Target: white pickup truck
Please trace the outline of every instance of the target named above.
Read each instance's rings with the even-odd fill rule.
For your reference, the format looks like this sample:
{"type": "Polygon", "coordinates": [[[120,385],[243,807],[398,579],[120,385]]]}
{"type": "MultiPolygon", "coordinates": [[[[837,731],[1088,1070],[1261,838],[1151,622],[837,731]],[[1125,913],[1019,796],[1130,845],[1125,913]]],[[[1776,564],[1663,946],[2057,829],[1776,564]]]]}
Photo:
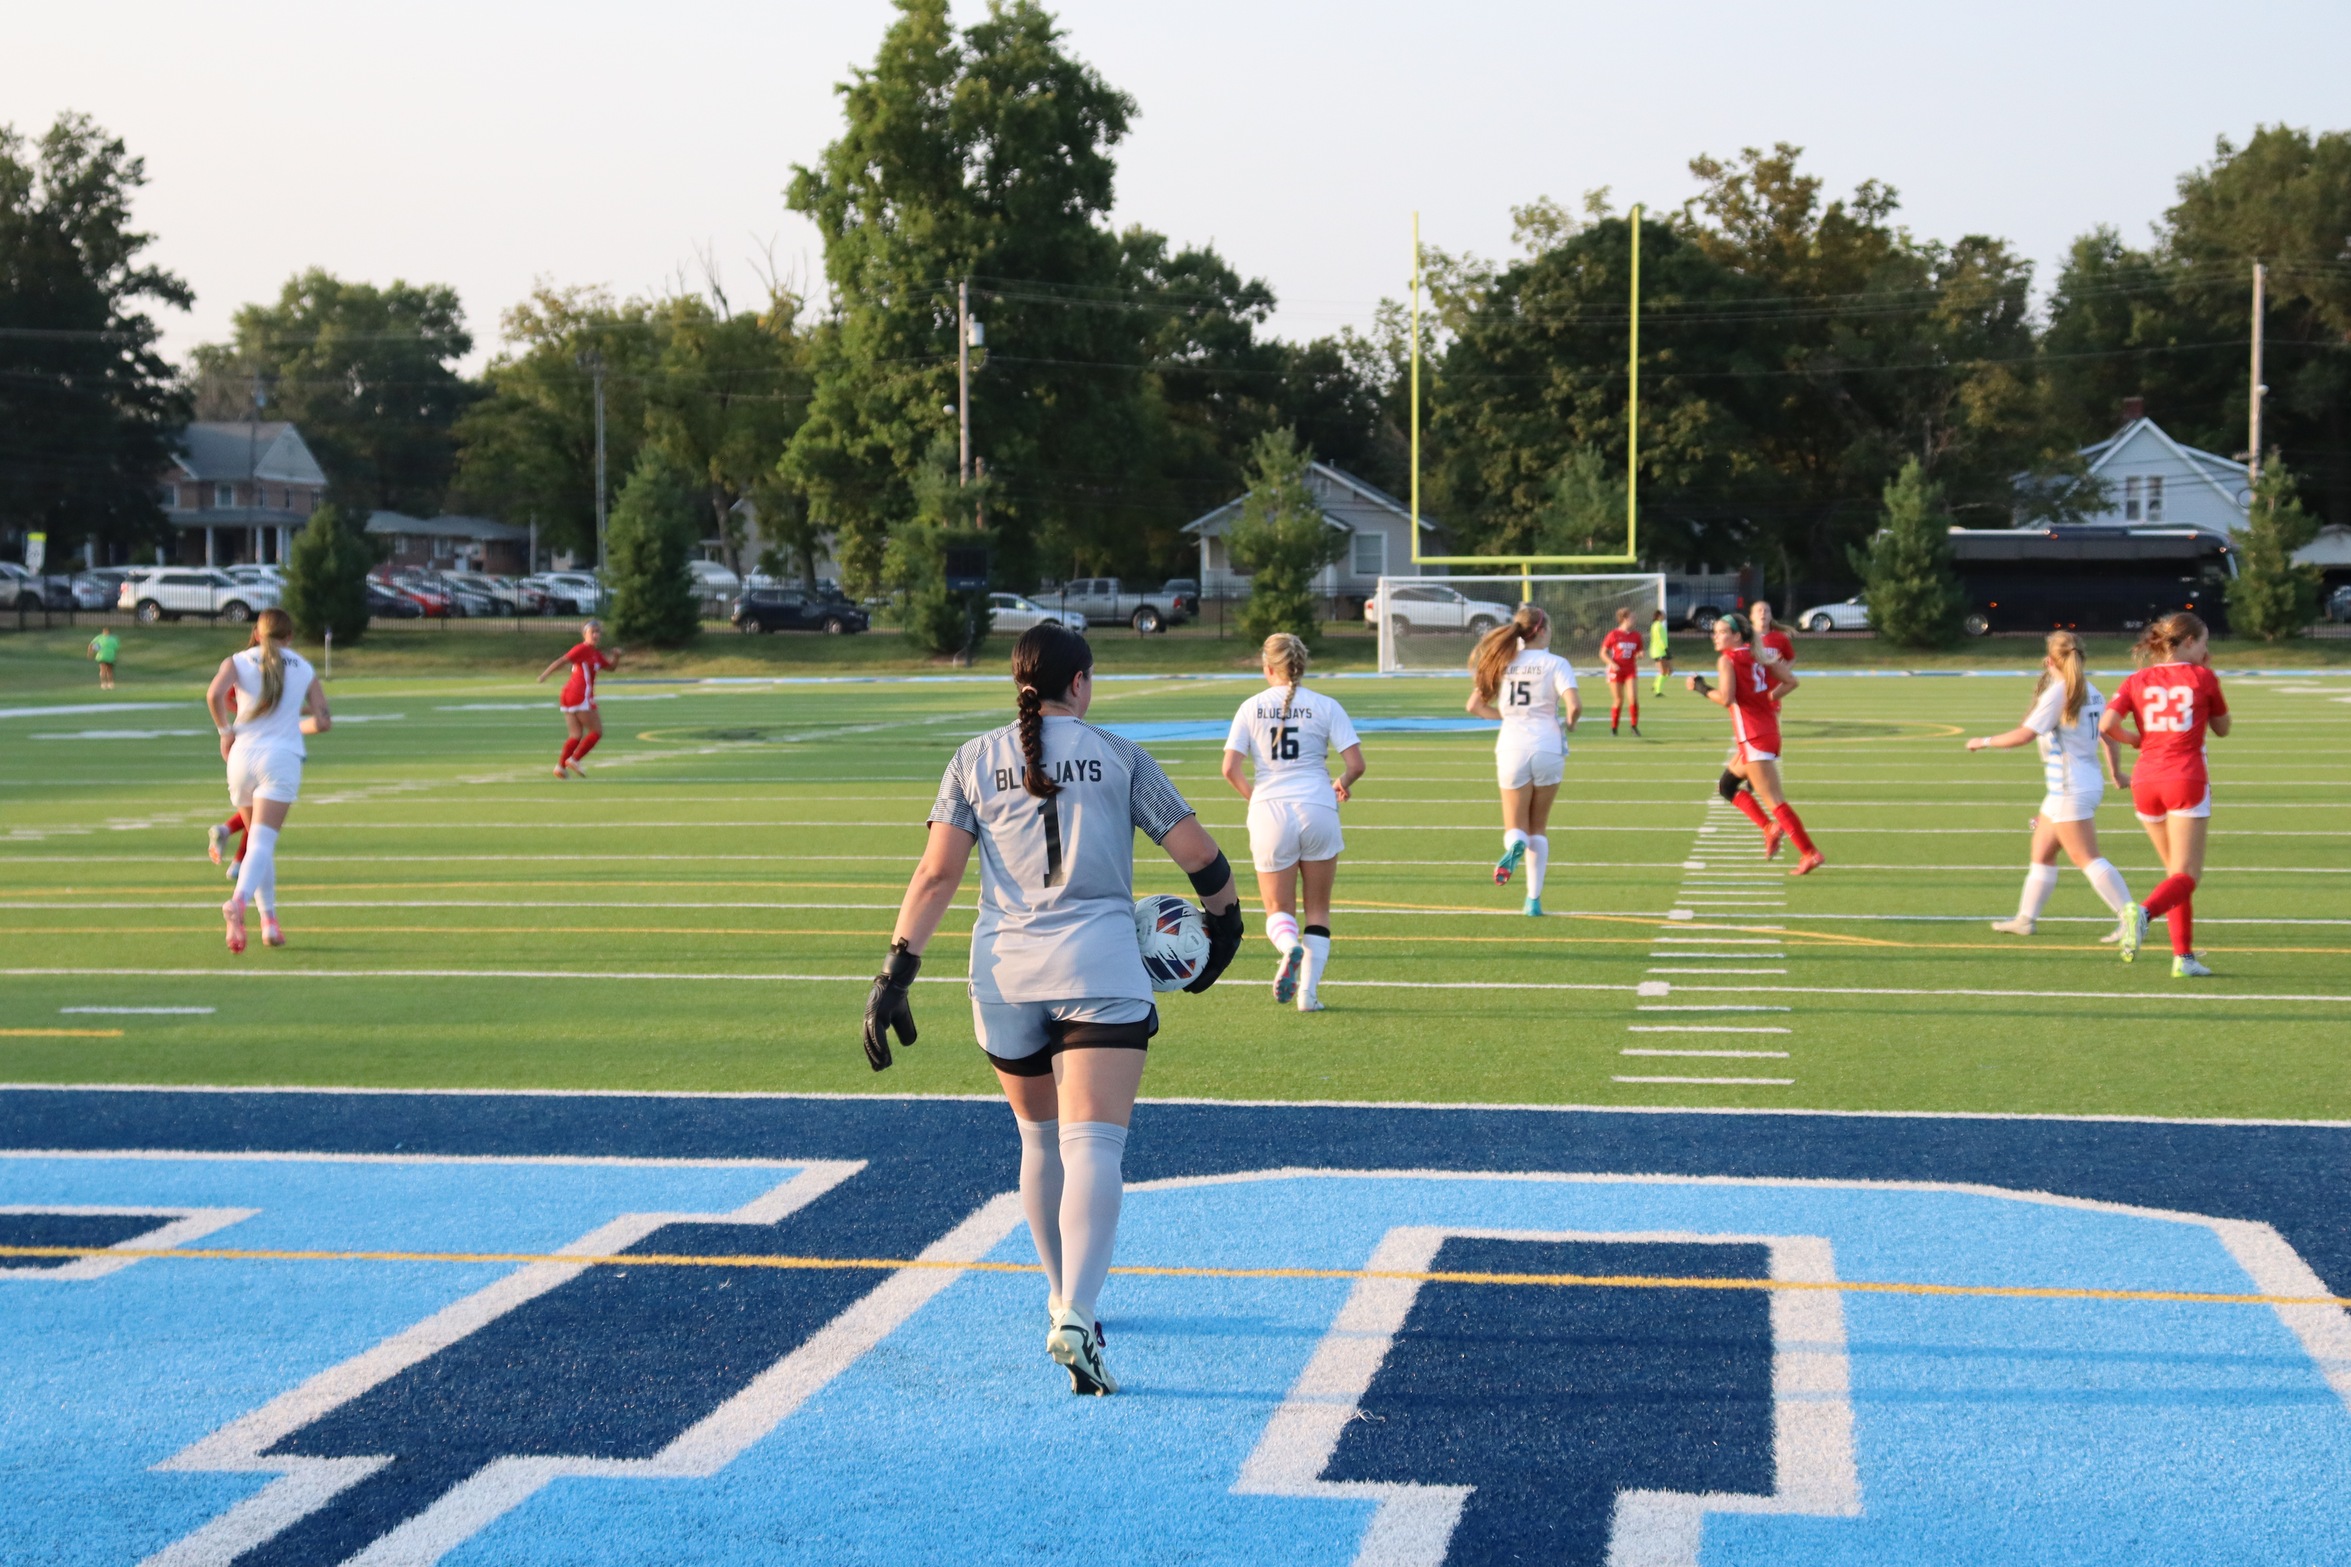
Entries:
{"type": "MultiPolygon", "coordinates": [[[[1402,637],[1416,633],[1465,632],[1479,636],[1513,618],[1515,607],[1497,602],[1471,599],[1453,589],[1424,583],[1389,588],[1386,600],[1392,636],[1402,637]]],[[[1364,616],[1367,623],[1377,627],[1381,600],[1375,597],[1365,603],[1364,616]]]]}
{"type": "Polygon", "coordinates": [[[193,615],[241,624],[252,619],[258,610],[280,606],[280,590],[267,582],[241,582],[214,568],[156,568],[124,578],[119,591],[118,609],[146,625],[193,615]]]}

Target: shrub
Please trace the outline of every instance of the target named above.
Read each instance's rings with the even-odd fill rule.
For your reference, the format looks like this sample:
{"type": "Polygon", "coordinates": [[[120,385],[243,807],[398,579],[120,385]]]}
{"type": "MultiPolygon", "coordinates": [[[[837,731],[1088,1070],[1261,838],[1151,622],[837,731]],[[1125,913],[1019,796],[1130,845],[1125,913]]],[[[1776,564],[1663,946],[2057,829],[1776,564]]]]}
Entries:
{"type": "Polygon", "coordinates": [[[1948,647],[1960,640],[1962,595],[1954,568],[1942,491],[1927,479],[1917,459],[1911,459],[1884,489],[1881,527],[1857,561],[1873,629],[1881,637],[1899,645],[1922,648],[1948,647]]]}
{"type": "Polygon", "coordinates": [[[336,640],[348,646],[362,639],[370,619],[366,580],[376,563],[375,551],[364,533],[347,519],[342,509],[330,503],[318,507],[291,546],[286,561],[283,606],[294,621],[298,637],[315,642],[331,629],[336,640]]]}
{"type": "Polygon", "coordinates": [[[2317,567],[2294,564],[2292,554],[2315,538],[2318,523],[2300,505],[2293,480],[2283,464],[2272,460],[2264,466],[2237,549],[2239,575],[2226,588],[2231,631],[2274,642],[2298,634],[2318,617],[2323,575],[2317,567]]]}
{"type": "Polygon", "coordinates": [[[1311,587],[1314,574],[1344,553],[1350,536],[1327,522],[1306,483],[1312,455],[1287,428],[1262,435],[1253,448],[1253,476],[1239,514],[1226,533],[1227,552],[1236,568],[1251,575],[1250,593],[1238,616],[1245,636],[1256,641],[1282,631],[1298,635],[1312,647],[1319,643],[1320,621],[1311,587]]]}
{"type": "Polygon", "coordinates": [[[644,450],[619,495],[609,521],[606,581],[612,595],[612,632],[623,643],[647,642],[660,646],[679,646],[700,634],[700,607],[687,565],[701,530],[702,498],[692,478],[651,447],[644,450]]]}

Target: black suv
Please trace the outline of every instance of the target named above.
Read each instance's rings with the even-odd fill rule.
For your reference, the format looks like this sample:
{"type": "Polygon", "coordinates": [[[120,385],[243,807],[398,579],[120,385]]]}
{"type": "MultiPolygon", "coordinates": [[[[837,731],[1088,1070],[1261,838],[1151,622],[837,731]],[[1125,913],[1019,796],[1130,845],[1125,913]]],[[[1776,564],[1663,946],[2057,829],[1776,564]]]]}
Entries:
{"type": "Polygon", "coordinates": [[[781,630],[817,630],[828,634],[861,633],[870,627],[866,612],[842,599],[833,598],[798,587],[756,587],[743,593],[734,603],[731,620],[743,633],[766,633],[781,630]]]}

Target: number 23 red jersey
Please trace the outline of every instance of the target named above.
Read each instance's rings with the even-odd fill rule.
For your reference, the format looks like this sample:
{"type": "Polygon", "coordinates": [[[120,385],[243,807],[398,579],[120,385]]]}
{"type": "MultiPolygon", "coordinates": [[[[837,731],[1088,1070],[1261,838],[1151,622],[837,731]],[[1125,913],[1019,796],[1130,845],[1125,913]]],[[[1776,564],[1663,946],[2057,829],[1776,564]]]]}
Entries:
{"type": "Polygon", "coordinates": [[[1616,629],[1607,633],[1600,644],[1603,659],[1617,670],[1628,673],[1633,670],[1643,645],[1640,637],[1631,631],[1616,629]]]}
{"type": "Polygon", "coordinates": [[[2206,666],[2168,662],[2144,668],[2127,677],[2108,706],[2110,713],[2135,716],[2142,741],[2133,781],[2182,780],[2201,784],[2206,778],[2205,744],[2209,719],[2229,712],[2217,676],[2206,666]]]}

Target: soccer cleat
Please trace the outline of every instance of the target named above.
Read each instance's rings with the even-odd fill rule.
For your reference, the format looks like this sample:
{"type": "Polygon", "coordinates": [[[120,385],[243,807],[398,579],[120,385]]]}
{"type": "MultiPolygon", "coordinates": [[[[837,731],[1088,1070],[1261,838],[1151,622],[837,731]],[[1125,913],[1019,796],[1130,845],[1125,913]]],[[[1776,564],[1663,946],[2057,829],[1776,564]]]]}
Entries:
{"type": "Polygon", "coordinates": [[[1289,1004],[1297,995],[1307,953],[1302,942],[1295,942],[1282,953],[1273,984],[1273,998],[1277,1004],[1289,1004]]]}
{"type": "Polygon", "coordinates": [[[1635,737],[1640,737],[1640,731],[1636,722],[1630,726],[1630,733],[1635,737]]]}
{"type": "Polygon", "coordinates": [[[245,919],[245,905],[242,899],[232,895],[222,906],[222,913],[225,921],[227,950],[232,954],[241,954],[246,950],[247,942],[245,919]]]}
{"type": "Polygon", "coordinates": [[[1526,846],[1523,842],[1514,842],[1505,851],[1495,865],[1493,879],[1496,885],[1507,885],[1524,858],[1526,846]]]}
{"type": "Polygon", "coordinates": [[[1807,875],[1825,864],[1825,857],[1816,850],[1802,854],[1796,867],[1788,873],[1791,877],[1799,877],[1807,875]]]}
{"type": "Polygon", "coordinates": [[[231,857],[224,865],[226,879],[232,884],[237,881],[241,867],[241,861],[231,857]]]}
{"type": "Polygon", "coordinates": [[[2116,944],[2120,938],[2120,929],[2112,929],[2099,938],[2099,944],[2116,944]]]}
{"type": "Polygon", "coordinates": [[[567,764],[573,776],[582,778],[586,776],[584,766],[577,758],[573,758],[567,764]]]}
{"type": "Polygon", "coordinates": [[[1526,899],[1523,912],[1527,917],[1543,917],[1544,913],[1539,897],[1531,896],[1526,899]]]}
{"type": "Polygon", "coordinates": [[[554,776],[559,780],[565,780],[569,776],[564,763],[560,762],[553,769],[554,776]]]}
{"type": "Polygon", "coordinates": [[[2213,971],[2206,966],[2193,954],[2174,956],[2172,968],[2172,977],[2176,979],[2213,977],[2213,971]]]}
{"type": "Polygon", "coordinates": [[[1303,1013],[1310,1012],[1318,1012],[1326,1010],[1324,1006],[1315,995],[1309,993],[1300,995],[1296,1009],[1303,1013]]]}
{"type": "Polygon", "coordinates": [[[1763,856],[1768,861],[1776,859],[1786,836],[1784,830],[1775,825],[1763,828],[1763,856]]]}
{"type": "Polygon", "coordinates": [[[207,828],[209,859],[216,865],[222,865],[226,856],[227,841],[230,835],[225,827],[219,824],[214,824],[207,828]]]}
{"type": "Polygon", "coordinates": [[[286,939],[281,927],[273,914],[266,913],[262,914],[262,938],[265,945],[273,948],[286,946],[286,939]]]}
{"type": "Polygon", "coordinates": [[[2142,945],[2147,927],[2148,919],[2144,905],[2134,902],[2126,906],[2120,917],[2117,929],[2117,939],[2122,962],[2134,963],[2142,945]]]}
{"type": "Polygon", "coordinates": [[[1118,1384],[1108,1370],[1103,1351],[1103,1337],[1099,1323],[1090,1323],[1084,1315],[1066,1306],[1056,1313],[1048,1336],[1048,1350],[1052,1359],[1068,1371],[1073,1394],[1099,1396],[1118,1392],[1118,1384]]]}
{"type": "Polygon", "coordinates": [[[1996,931],[2019,936],[2032,936],[2035,931],[2035,920],[2021,916],[2010,919],[1991,923],[1991,928],[1996,931]]]}

